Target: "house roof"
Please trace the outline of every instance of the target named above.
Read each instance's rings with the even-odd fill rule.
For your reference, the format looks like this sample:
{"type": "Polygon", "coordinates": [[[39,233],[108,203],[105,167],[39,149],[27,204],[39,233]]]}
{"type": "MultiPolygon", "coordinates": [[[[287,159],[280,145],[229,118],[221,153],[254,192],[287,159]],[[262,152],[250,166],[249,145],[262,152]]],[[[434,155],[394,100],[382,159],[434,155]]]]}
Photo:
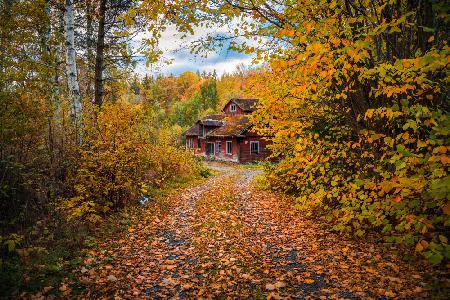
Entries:
{"type": "Polygon", "coordinates": [[[250,127],[251,125],[247,116],[243,115],[239,115],[235,116],[227,116],[223,121],[224,125],[215,129],[206,135],[214,137],[231,136],[237,136],[241,135],[244,131],[250,127]]]}
{"type": "MultiPolygon", "coordinates": [[[[223,114],[212,114],[214,115],[209,115],[197,121],[196,124],[189,128],[184,134],[187,136],[199,136],[200,125],[208,126],[217,127],[208,133],[207,136],[215,137],[236,136],[242,135],[251,125],[249,121],[248,116],[244,115],[238,115],[230,116],[223,114]]],[[[228,102],[232,101],[238,105],[242,110],[247,111],[254,111],[253,106],[257,103],[258,99],[232,99],[228,102]]]]}
{"type": "Polygon", "coordinates": [[[210,126],[222,126],[223,124],[222,120],[226,117],[225,116],[220,114],[217,114],[213,115],[209,115],[199,120],[198,123],[203,125],[210,126]]]}
{"type": "Polygon", "coordinates": [[[186,130],[184,134],[187,136],[195,136],[199,135],[199,124],[197,123],[195,124],[187,130],[186,130]]]}
{"type": "Polygon", "coordinates": [[[236,98],[232,98],[227,104],[227,106],[229,102],[233,102],[238,106],[245,112],[251,112],[255,111],[255,107],[253,107],[257,104],[258,100],[259,99],[248,99],[236,98]]]}
{"type": "Polygon", "coordinates": [[[203,118],[199,120],[191,127],[184,132],[184,135],[189,136],[197,136],[199,135],[200,125],[211,126],[218,127],[223,125],[222,121],[226,116],[222,114],[214,114],[212,115],[208,115],[203,118]]]}

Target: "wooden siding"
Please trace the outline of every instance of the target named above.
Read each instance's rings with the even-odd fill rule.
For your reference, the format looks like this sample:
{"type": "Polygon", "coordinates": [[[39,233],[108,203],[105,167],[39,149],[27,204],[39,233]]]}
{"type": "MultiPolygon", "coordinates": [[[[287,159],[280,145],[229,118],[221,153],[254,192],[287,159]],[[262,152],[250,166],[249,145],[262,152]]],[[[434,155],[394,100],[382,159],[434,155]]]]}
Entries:
{"type": "Polygon", "coordinates": [[[272,152],[266,147],[272,143],[266,140],[261,137],[257,136],[247,136],[240,139],[239,142],[240,153],[239,158],[239,162],[246,163],[261,160],[269,156],[272,152]],[[259,141],[259,153],[257,154],[251,153],[251,149],[250,146],[252,141],[259,141]]]}
{"type": "Polygon", "coordinates": [[[246,163],[266,159],[272,152],[266,147],[272,143],[272,142],[265,139],[257,134],[256,132],[249,130],[244,137],[235,137],[231,136],[227,137],[209,137],[203,138],[195,136],[187,136],[187,139],[193,139],[194,149],[188,149],[197,155],[206,156],[206,143],[214,143],[215,150],[213,155],[209,156],[219,160],[246,163]],[[259,153],[251,153],[251,141],[259,141],[259,153]],[[232,154],[226,154],[226,141],[232,141],[232,154]],[[217,146],[217,142],[220,142],[220,152],[217,146]]]}
{"type": "Polygon", "coordinates": [[[232,137],[228,138],[216,138],[208,137],[210,138],[200,140],[201,146],[200,150],[198,154],[206,156],[206,143],[214,143],[215,145],[215,152],[212,156],[220,160],[239,162],[238,155],[238,142],[236,138],[232,137]],[[226,151],[226,142],[228,141],[232,141],[232,154],[227,154],[226,151]],[[217,142],[221,142],[220,148],[220,152],[217,151],[217,142]]]}
{"type": "Polygon", "coordinates": [[[230,101],[224,108],[223,110],[226,115],[243,115],[244,113],[242,109],[237,105],[235,103],[236,107],[236,111],[234,112],[231,111],[230,108],[233,103],[234,105],[234,102],[230,101]]]}
{"type": "Polygon", "coordinates": [[[198,137],[199,136],[187,136],[186,139],[186,148],[187,150],[192,152],[195,154],[201,154],[201,146],[200,141],[198,137]],[[192,140],[193,148],[189,148],[188,146],[190,142],[188,141],[192,140]]]}

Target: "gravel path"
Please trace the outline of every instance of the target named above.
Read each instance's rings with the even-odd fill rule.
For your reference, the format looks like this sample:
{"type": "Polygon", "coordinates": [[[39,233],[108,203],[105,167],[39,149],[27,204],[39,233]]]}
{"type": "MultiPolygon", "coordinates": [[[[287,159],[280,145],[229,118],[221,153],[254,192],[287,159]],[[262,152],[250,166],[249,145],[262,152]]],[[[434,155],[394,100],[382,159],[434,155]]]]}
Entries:
{"type": "Polygon", "coordinates": [[[125,239],[115,241],[113,250],[107,242],[104,249],[97,252],[98,260],[110,257],[110,263],[82,270],[80,280],[88,286],[83,298],[150,299],[269,299],[385,299],[390,298],[425,299],[429,297],[424,287],[424,277],[419,268],[401,262],[391,256],[383,254],[383,250],[371,243],[356,243],[322,230],[319,225],[306,220],[292,209],[292,204],[276,195],[255,189],[252,185],[252,179],[262,171],[230,164],[208,163],[209,167],[219,173],[200,184],[175,195],[177,202],[172,211],[164,218],[151,218],[130,226],[125,239]]]}

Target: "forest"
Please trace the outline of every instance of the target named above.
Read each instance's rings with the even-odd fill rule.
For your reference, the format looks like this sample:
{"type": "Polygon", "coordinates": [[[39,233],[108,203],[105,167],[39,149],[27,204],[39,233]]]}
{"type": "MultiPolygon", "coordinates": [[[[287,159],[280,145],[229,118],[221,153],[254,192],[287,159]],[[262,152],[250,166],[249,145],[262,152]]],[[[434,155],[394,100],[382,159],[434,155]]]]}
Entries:
{"type": "MultiPolygon", "coordinates": [[[[450,3],[435,0],[57,0],[0,0],[0,298],[115,298],[227,298],[276,299],[295,298],[298,292],[316,299],[357,298],[447,299],[449,291],[450,228],[450,68],[450,3]],[[314,226],[341,243],[363,243],[384,258],[400,261],[387,285],[371,295],[363,277],[383,271],[374,264],[366,267],[358,282],[346,285],[341,273],[328,274],[314,268],[306,273],[280,272],[278,266],[267,267],[264,255],[263,235],[247,245],[238,237],[251,222],[260,235],[260,217],[275,239],[279,227],[293,234],[302,227],[310,243],[321,243],[314,226]],[[253,130],[270,141],[271,158],[247,167],[206,161],[185,149],[184,132],[202,117],[219,113],[231,98],[254,98],[260,100],[250,118],[253,130]],[[173,74],[164,72],[172,62],[162,46],[164,33],[175,29],[187,52],[201,59],[224,50],[250,56],[252,64],[238,64],[233,72],[186,70],[173,74]],[[156,259],[153,276],[165,276],[156,290],[150,276],[141,279],[143,266],[124,256],[143,250],[124,243],[131,237],[146,247],[165,249],[175,258],[160,259],[158,250],[151,259],[156,259]],[[169,252],[172,238],[155,229],[160,223],[193,243],[182,254],[169,252]],[[197,257],[199,268],[191,279],[169,273],[182,269],[175,261],[190,255],[197,257]],[[281,220],[293,218],[276,226],[262,215],[268,205],[278,212],[281,220]],[[120,280],[131,269],[141,270],[132,283],[120,280]],[[215,261],[222,255],[229,255],[232,266],[215,261]],[[159,233],[167,239],[166,247],[156,243],[159,233]],[[253,258],[244,256],[245,248],[256,253],[253,258]],[[238,207],[247,207],[249,214],[241,215],[238,207]],[[144,67],[155,71],[144,74],[137,69],[144,67]],[[222,251],[214,257],[214,248],[216,242],[222,251]],[[262,204],[260,214],[251,208],[262,204]],[[179,214],[194,218],[188,223],[179,214]],[[207,32],[196,40],[196,32],[207,32]],[[420,274],[408,269],[418,266],[420,274]],[[115,249],[125,252],[120,259],[115,249]],[[181,224],[193,229],[186,233],[181,224]],[[412,278],[421,283],[408,285],[412,278]],[[125,273],[110,273],[122,268],[125,273]],[[330,284],[333,275],[339,282],[330,284]]],[[[287,240],[280,248],[295,249],[287,240]]],[[[354,266],[362,269],[365,262],[357,261],[354,266]]]]}

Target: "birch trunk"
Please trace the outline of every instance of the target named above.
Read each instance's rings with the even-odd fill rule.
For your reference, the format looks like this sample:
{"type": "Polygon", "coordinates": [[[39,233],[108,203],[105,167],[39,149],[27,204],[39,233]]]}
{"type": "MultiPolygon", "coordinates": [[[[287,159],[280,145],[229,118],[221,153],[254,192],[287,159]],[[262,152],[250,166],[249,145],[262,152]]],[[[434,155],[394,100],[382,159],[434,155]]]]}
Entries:
{"type": "Polygon", "coordinates": [[[71,103],[71,117],[76,126],[77,132],[81,125],[81,108],[82,110],[80,90],[77,75],[76,55],[75,48],[74,25],[74,15],[73,0],[65,0],[65,14],[64,18],[65,22],[65,32],[66,54],[66,72],[70,99],[71,103]]]}

